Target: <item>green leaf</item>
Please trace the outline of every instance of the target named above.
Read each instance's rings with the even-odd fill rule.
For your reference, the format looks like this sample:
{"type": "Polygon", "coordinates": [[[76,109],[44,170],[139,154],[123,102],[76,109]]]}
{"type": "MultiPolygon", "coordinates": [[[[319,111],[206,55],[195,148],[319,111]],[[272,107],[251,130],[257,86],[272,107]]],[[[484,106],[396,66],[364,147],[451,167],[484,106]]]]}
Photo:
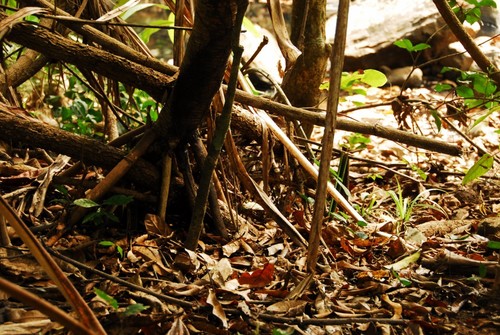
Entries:
{"type": "Polygon", "coordinates": [[[429,44],[425,43],[420,43],[414,46],[412,51],[417,52],[417,51],[421,51],[432,47],[429,44]]]}
{"type": "Polygon", "coordinates": [[[491,79],[484,75],[478,75],[473,77],[473,86],[474,90],[478,92],[487,96],[491,95],[496,92],[497,88],[497,87],[491,79]]]}
{"type": "Polygon", "coordinates": [[[149,115],[151,119],[152,122],[156,122],[158,118],[158,113],[156,109],[151,109],[149,113],[149,115]]]}
{"type": "Polygon", "coordinates": [[[82,198],[81,198],[73,201],[73,204],[79,206],[79,207],[88,208],[96,207],[100,206],[99,204],[90,199],[82,198]]]}
{"type": "Polygon", "coordinates": [[[434,121],[438,130],[438,133],[441,130],[442,124],[441,118],[437,110],[431,110],[430,112],[432,116],[434,119],[434,121]]]}
{"type": "Polygon", "coordinates": [[[441,92],[446,91],[452,89],[452,86],[448,84],[437,84],[434,89],[438,92],[441,92]]]}
{"type": "Polygon", "coordinates": [[[474,91],[469,87],[461,85],[456,88],[456,94],[461,97],[467,99],[474,98],[474,91]]]}
{"type": "Polygon", "coordinates": [[[491,249],[500,250],[500,241],[488,241],[487,246],[487,248],[491,249]]]}
{"type": "Polygon", "coordinates": [[[390,265],[386,265],[385,267],[394,271],[399,271],[410,266],[411,264],[417,262],[420,257],[420,251],[418,251],[413,254],[406,257],[397,262],[390,265]]]}
{"type": "Polygon", "coordinates": [[[387,78],[384,73],[381,72],[376,70],[370,69],[368,69],[364,71],[364,75],[363,76],[360,80],[364,83],[369,85],[373,87],[379,87],[385,85],[387,82],[387,78]]]}
{"type": "Polygon", "coordinates": [[[489,155],[490,154],[485,154],[470,168],[464,177],[461,185],[465,185],[470,182],[480,177],[486,173],[492,168],[494,160],[493,156],[489,155]]]}
{"type": "Polygon", "coordinates": [[[322,90],[329,90],[330,83],[328,82],[330,81],[326,81],[326,82],[321,83],[319,89],[322,90]]]}
{"type": "Polygon", "coordinates": [[[413,43],[408,39],[402,39],[397,41],[396,41],[392,44],[396,45],[396,46],[411,52],[413,48],[413,43]]]}
{"type": "Polygon", "coordinates": [[[499,107],[498,106],[491,109],[487,112],[478,118],[473,124],[470,128],[471,129],[473,128],[482,122],[487,118],[493,113],[497,111],[498,111],[499,107]]]}
{"type": "Polygon", "coordinates": [[[122,259],[124,255],[124,251],[122,247],[118,245],[116,245],[116,249],[119,254],[122,259]]]}
{"type": "Polygon", "coordinates": [[[127,306],[127,307],[123,313],[126,316],[131,316],[136,315],[145,310],[149,308],[150,307],[139,303],[135,304],[134,304],[127,306]]]}
{"type": "Polygon", "coordinates": [[[143,4],[138,4],[132,7],[126,11],[122,14],[121,13],[121,18],[125,20],[126,20],[131,16],[137,12],[153,6],[157,6],[163,9],[168,10],[169,10],[169,7],[164,5],[151,3],[145,3],[143,4]]]}
{"type": "Polygon", "coordinates": [[[118,302],[112,297],[105,292],[99,289],[94,287],[94,292],[97,296],[105,301],[114,309],[118,309],[118,302]]]}
{"type": "Polygon", "coordinates": [[[83,218],[82,223],[84,224],[89,222],[100,223],[103,216],[103,213],[99,211],[94,212],[90,213],[83,218]]]}
{"type": "Polygon", "coordinates": [[[100,241],[99,244],[101,246],[107,247],[114,246],[115,244],[114,242],[110,241],[100,241]]]}
{"type": "Polygon", "coordinates": [[[103,205],[126,205],[131,202],[133,201],[133,196],[129,196],[120,194],[109,197],[108,199],[107,199],[103,201],[103,205]]]}

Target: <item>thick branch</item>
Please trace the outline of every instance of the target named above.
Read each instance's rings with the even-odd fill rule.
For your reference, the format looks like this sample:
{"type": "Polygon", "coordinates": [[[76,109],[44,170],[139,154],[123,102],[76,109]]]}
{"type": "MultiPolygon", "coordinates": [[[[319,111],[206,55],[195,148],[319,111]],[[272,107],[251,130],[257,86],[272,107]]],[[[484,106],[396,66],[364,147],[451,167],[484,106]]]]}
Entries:
{"type": "MultiPolygon", "coordinates": [[[[11,142],[21,142],[29,146],[42,148],[73,157],[90,165],[95,165],[107,168],[112,168],[124,157],[124,153],[118,149],[104,144],[98,141],[85,137],[76,135],[66,131],[45,124],[35,119],[14,114],[6,105],[0,104],[0,139],[11,142]]],[[[139,160],[135,166],[131,170],[128,175],[132,181],[147,188],[152,190],[158,188],[159,182],[159,175],[157,169],[151,164],[143,160],[139,160]]]]}
{"type": "MultiPolygon", "coordinates": [[[[462,150],[457,146],[447,142],[436,140],[426,137],[375,124],[369,124],[340,118],[337,121],[337,129],[382,137],[397,142],[421,148],[432,151],[439,152],[455,156],[459,156],[462,150]]],[[[236,91],[235,101],[268,111],[271,113],[314,124],[324,127],[325,121],[325,113],[318,113],[309,111],[295,107],[288,106],[263,98],[254,96],[242,91],[236,91]]]]}
{"type": "Polygon", "coordinates": [[[155,126],[157,133],[163,138],[183,139],[201,125],[207,114],[214,95],[220,87],[231,48],[231,38],[233,30],[234,9],[236,5],[233,0],[223,1],[197,1],[196,18],[190,38],[186,49],[186,53],[181,65],[178,78],[168,103],[164,108],[155,126]]]}
{"type": "Polygon", "coordinates": [[[465,30],[455,14],[454,13],[446,0],[433,0],[433,1],[441,15],[453,33],[468,52],[472,58],[485,73],[490,74],[491,78],[495,81],[497,85],[500,85],[500,73],[498,69],[481,51],[470,36],[465,30]]]}
{"type": "MultiPolygon", "coordinates": [[[[94,42],[100,45],[108,51],[142,65],[171,76],[175,74],[179,69],[175,66],[170,65],[157,59],[141,53],[106,34],[103,32],[87,24],[83,24],[74,17],[74,21],[68,20],[59,20],[57,21],[86,38],[90,42],[94,42]]],[[[73,16],[45,0],[23,0],[23,4],[28,5],[48,8],[54,15],[67,17],[68,19],[73,18],[73,16]]]]}
{"type": "MultiPolygon", "coordinates": [[[[75,42],[47,30],[28,23],[21,23],[14,26],[8,36],[9,39],[26,47],[44,54],[52,58],[83,67],[100,74],[117,80],[129,85],[145,90],[157,100],[161,101],[167,85],[173,81],[171,77],[148,68],[121,57],[91,46],[75,42]]],[[[4,13],[0,13],[0,20],[4,19],[8,16],[4,13]]]]}

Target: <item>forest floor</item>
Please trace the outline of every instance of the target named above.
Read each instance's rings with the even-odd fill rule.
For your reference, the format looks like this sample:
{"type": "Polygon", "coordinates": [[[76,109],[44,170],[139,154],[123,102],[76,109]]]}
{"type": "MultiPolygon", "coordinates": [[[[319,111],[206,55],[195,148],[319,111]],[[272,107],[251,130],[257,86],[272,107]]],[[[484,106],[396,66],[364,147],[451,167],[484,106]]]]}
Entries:
{"type": "MultiPolygon", "coordinates": [[[[349,154],[349,200],[369,224],[361,225],[334,209],[324,220],[321,249],[316,275],[310,276],[306,269],[307,250],[295,244],[262,209],[240,189],[224,155],[218,173],[234,209],[231,241],[223,241],[208,225],[195,252],[182,248],[190,210],[169,208],[166,225],[154,214],[154,202],[148,204],[148,193],[125,206],[110,202],[94,208],[94,215],[65,233],[51,248],[59,264],[95,313],[109,334],[375,334],[500,334],[500,272],[499,265],[500,217],[500,183],[497,164],[482,177],[462,186],[463,175],[480,157],[467,140],[443,122],[439,132],[432,114],[419,101],[432,102],[444,116],[443,96],[426,87],[405,91],[412,106],[406,114],[394,115],[391,104],[398,92],[395,88],[369,88],[366,95],[346,95],[340,110],[356,107],[360,102],[377,107],[358,109],[342,114],[350,118],[416,132],[459,145],[463,151],[462,157],[455,157],[405,146],[373,136],[363,137],[340,131],[336,133],[336,148],[343,144],[349,154]]],[[[81,186],[54,182],[47,189],[46,201],[38,215],[34,198],[41,186],[40,172],[52,163],[37,151],[9,147],[6,143],[0,171],[0,191],[41,240],[48,241],[55,237],[53,228],[73,200],[83,195],[81,186]]],[[[314,184],[303,176],[304,183],[299,188],[292,177],[293,168],[284,164],[282,148],[276,143],[269,179],[269,196],[307,241],[313,205],[314,184]]],[[[1,249],[0,274],[66,311],[70,308],[13,231],[9,230],[12,245],[1,249]]],[[[62,329],[39,312],[1,293],[0,334],[65,333],[62,329]]],[[[474,128],[468,128],[484,111],[476,110],[450,118],[450,122],[489,153],[498,153],[500,121],[496,112],[474,128]]],[[[248,171],[257,181],[262,180],[260,146],[253,142],[239,146],[248,171]]],[[[91,168],[75,179],[100,179],[103,170],[91,168]]],[[[320,142],[321,130],[316,129],[312,137],[320,142]]],[[[337,154],[331,167],[336,171],[339,159],[337,154]]],[[[320,147],[311,143],[313,151],[320,147]]]]}

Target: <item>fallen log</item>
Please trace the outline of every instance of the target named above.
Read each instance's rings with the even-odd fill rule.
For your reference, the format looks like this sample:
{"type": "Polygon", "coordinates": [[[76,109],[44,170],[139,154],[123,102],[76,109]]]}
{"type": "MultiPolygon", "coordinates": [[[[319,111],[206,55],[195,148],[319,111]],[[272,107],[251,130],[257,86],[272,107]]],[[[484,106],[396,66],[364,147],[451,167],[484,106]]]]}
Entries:
{"type": "MultiPolygon", "coordinates": [[[[102,143],[94,139],[74,134],[69,132],[49,125],[35,119],[16,112],[13,108],[0,103],[0,138],[9,143],[16,142],[20,142],[31,147],[42,148],[66,155],[90,165],[95,165],[110,169],[114,167],[125,155],[126,153],[119,149],[102,143]]],[[[160,177],[159,173],[154,165],[144,160],[139,160],[129,172],[127,176],[130,180],[139,185],[150,190],[156,190],[159,186],[160,177]]]]}

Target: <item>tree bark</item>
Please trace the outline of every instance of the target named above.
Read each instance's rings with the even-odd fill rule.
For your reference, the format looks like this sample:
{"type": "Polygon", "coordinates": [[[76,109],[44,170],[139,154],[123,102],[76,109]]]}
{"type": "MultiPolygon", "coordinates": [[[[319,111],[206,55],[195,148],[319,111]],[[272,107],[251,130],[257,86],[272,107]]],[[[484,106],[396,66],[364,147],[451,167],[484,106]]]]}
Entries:
{"type": "MultiPolygon", "coordinates": [[[[146,91],[154,98],[158,101],[161,101],[167,86],[173,82],[173,78],[127,59],[102,50],[92,46],[72,41],[48,30],[28,23],[19,23],[14,26],[7,37],[10,40],[26,47],[44,54],[49,57],[85,68],[105,76],[146,91]]],[[[0,20],[6,19],[7,15],[0,11],[0,20]]]]}
{"type": "MultiPolygon", "coordinates": [[[[43,123],[38,120],[23,115],[3,104],[0,104],[0,139],[10,143],[15,142],[20,142],[29,146],[42,148],[73,157],[75,160],[80,160],[89,165],[94,165],[103,167],[108,169],[113,167],[126,155],[123,151],[90,138],[77,135],[43,123]]],[[[154,190],[158,188],[160,179],[159,174],[155,166],[148,162],[140,159],[129,172],[128,177],[135,183],[150,190],[154,190]]]]}
{"type": "MultiPolygon", "coordinates": [[[[293,4],[292,15],[292,42],[299,47],[302,53],[298,58],[293,67],[287,72],[283,81],[283,88],[288,98],[293,106],[304,107],[314,107],[319,103],[320,93],[319,87],[325,77],[325,72],[328,55],[328,47],[326,43],[325,31],[326,15],[326,0],[295,0],[293,4]]],[[[312,124],[307,124],[304,128],[306,135],[309,136],[312,131],[312,124]]]]}
{"type": "Polygon", "coordinates": [[[186,49],[186,53],[179,71],[179,76],[168,102],[164,107],[156,124],[155,129],[160,137],[174,139],[174,141],[185,140],[188,135],[198,127],[207,116],[210,105],[215,94],[220,87],[231,49],[231,38],[234,27],[233,22],[237,5],[242,0],[206,1],[196,2],[196,17],[191,35],[186,49]]]}

